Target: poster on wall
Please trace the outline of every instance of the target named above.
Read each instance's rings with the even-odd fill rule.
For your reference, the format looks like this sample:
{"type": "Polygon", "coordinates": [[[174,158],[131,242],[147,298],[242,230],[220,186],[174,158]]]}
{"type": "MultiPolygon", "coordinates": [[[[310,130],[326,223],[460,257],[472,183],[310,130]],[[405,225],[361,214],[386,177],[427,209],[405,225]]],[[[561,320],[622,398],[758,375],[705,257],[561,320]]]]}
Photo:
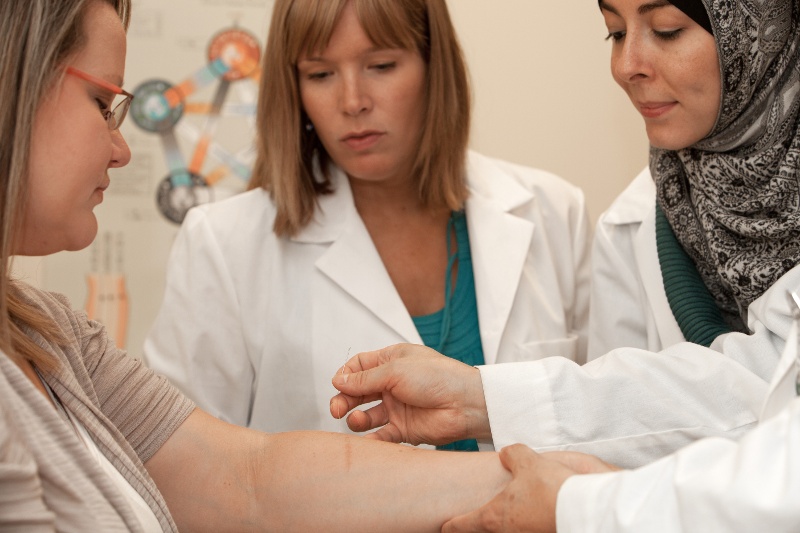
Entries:
{"type": "Polygon", "coordinates": [[[44,289],[65,293],[76,308],[85,308],[90,317],[104,324],[117,345],[140,357],[145,336],[159,308],[163,294],[166,263],[174,237],[188,209],[199,204],[217,201],[245,190],[254,158],[255,109],[260,75],[260,62],[272,8],[272,0],[136,0],[129,32],[125,88],[134,94],[132,106],[121,130],[132,151],[131,162],[126,167],[110,170],[111,183],[103,203],[95,209],[99,224],[98,236],[90,247],[78,252],[65,252],[46,258],[40,268],[44,289]]]}

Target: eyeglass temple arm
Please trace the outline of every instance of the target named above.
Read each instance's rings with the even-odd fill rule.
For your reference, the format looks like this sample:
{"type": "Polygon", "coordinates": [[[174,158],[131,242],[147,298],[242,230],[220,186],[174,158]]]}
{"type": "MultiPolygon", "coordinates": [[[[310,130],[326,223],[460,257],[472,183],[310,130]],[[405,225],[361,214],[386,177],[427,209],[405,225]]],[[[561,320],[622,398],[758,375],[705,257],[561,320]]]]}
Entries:
{"type": "Polygon", "coordinates": [[[72,67],[67,67],[65,72],[95,84],[116,94],[123,94],[128,95],[130,94],[119,87],[105,80],[98,78],[80,70],[72,67]]]}

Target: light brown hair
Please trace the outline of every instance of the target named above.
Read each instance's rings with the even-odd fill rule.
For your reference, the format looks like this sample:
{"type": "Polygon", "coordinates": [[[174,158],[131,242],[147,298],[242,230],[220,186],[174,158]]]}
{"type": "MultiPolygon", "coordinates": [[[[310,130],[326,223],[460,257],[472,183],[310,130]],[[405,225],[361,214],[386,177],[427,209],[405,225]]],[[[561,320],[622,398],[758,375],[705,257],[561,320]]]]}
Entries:
{"type": "Polygon", "coordinates": [[[257,157],[249,187],[267,189],[276,204],[277,214],[273,229],[277,235],[294,235],[312,220],[318,195],[332,192],[329,171],[330,158],[313,130],[306,131],[307,119],[302,110],[296,68],[299,57],[305,52],[323,50],[327,45],[346,3],[352,2],[365,33],[377,46],[418,51],[427,65],[427,77],[425,118],[413,170],[423,205],[461,210],[468,195],[465,178],[465,162],[469,134],[471,97],[466,65],[444,0],[276,0],[264,57],[257,115],[257,157]],[[315,156],[319,165],[320,175],[314,175],[315,156]]]}
{"type": "Polygon", "coordinates": [[[23,332],[23,327],[31,328],[52,342],[61,341],[61,336],[55,324],[27,303],[21,295],[20,284],[10,279],[11,255],[20,236],[24,210],[27,200],[28,160],[31,146],[34,117],[45,94],[53,90],[63,77],[63,63],[84,45],[86,37],[83,23],[88,7],[95,2],[106,2],[114,7],[126,28],[130,17],[130,0],[3,0],[0,4],[0,81],[0,230],[0,349],[12,358],[27,359],[40,368],[52,368],[56,363],[44,350],[23,332]]]}

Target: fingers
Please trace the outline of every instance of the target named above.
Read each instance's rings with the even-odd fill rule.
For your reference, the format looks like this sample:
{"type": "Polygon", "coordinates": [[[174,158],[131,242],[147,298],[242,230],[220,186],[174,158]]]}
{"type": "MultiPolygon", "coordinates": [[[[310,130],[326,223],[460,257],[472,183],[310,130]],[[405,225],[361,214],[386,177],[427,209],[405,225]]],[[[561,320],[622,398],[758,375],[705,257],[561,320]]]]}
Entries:
{"type": "Polygon", "coordinates": [[[387,372],[383,366],[369,366],[374,362],[373,351],[365,354],[359,354],[345,364],[344,371],[334,375],[332,383],[335,388],[346,395],[354,398],[359,397],[372,396],[380,393],[387,389],[392,376],[391,372],[387,372]],[[363,359],[357,359],[364,355],[369,355],[363,359]]]}
{"type": "MultiPolygon", "coordinates": [[[[505,498],[505,494],[501,493],[485,505],[470,513],[455,517],[443,525],[442,529],[442,533],[465,533],[469,532],[482,533],[510,533],[512,530],[503,520],[503,514],[505,498]]],[[[524,530],[514,527],[513,531],[518,532],[524,530]]]]}
{"type": "Polygon", "coordinates": [[[363,432],[383,426],[389,422],[389,418],[383,402],[364,411],[354,411],[351,415],[347,417],[347,422],[348,426],[352,431],[359,432],[363,432]]]}
{"type": "Polygon", "coordinates": [[[334,418],[339,419],[358,406],[381,399],[381,382],[364,376],[364,372],[376,367],[381,359],[383,350],[369,352],[364,352],[357,354],[347,361],[333,377],[332,384],[342,392],[332,398],[329,405],[331,414],[334,418]],[[370,383],[375,383],[371,386],[376,389],[370,393],[364,387],[370,387],[370,383]]]}
{"type": "Polygon", "coordinates": [[[392,360],[404,356],[408,347],[415,345],[397,344],[377,350],[361,352],[350,358],[345,364],[344,374],[366,371],[375,368],[392,360]]]}
{"type": "Polygon", "coordinates": [[[392,424],[387,424],[376,431],[365,435],[366,438],[399,444],[404,442],[402,434],[397,427],[392,424]]]}
{"type": "Polygon", "coordinates": [[[504,447],[500,450],[499,457],[502,465],[513,474],[517,472],[521,468],[528,465],[539,458],[540,456],[530,448],[522,444],[515,444],[504,447]]]}
{"type": "Polygon", "coordinates": [[[338,420],[343,417],[353,409],[361,405],[376,401],[381,400],[381,395],[377,394],[366,396],[355,397],[346,395],[341,393],[331,398],[329,406],[331,415],[338,420]]]}
{"type": "Polygon", "coordinates": [[[481,509],[480,509],[471,513],[453,518],[444,524],[442,528],[442,533],[456,533],[479,532],[486,532],[491,531],[481,527],[481,509]]]}
{"type": "Polygon", "coordinates": [[[374,350],[376,351],[361,352],[354,355],[344,364],[344,373],[347,374],[371,369],[379,365],[381,359],[380,352],[383,350],[374,350]]]}
{"type": "Polygon", "coordinates": [[[555,461],[580,474],[602,473],[619,470],[621,469],[594,456],[578,452],[562,451],[558,452],[549,452],[542,454],[543,457],[555,461]]]}

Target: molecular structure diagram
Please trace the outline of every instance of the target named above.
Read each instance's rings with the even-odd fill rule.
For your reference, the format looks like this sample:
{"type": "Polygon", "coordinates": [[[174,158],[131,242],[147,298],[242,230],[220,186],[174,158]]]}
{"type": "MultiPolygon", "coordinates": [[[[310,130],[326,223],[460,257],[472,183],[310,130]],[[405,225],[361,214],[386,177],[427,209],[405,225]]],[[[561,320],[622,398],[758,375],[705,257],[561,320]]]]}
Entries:
{"type": "Polygon", "coordinates": [[[252,153],[252,145],[234,154],[215,141],[214,136],[221,116],[238,116],[251,119],[255,116],[255,100],[241,104],[226,104],[232,84],[244,81],[259,82],[261,49],[257,40],[252,34],[235,26],[219,32],[211,39],[207,48],[207,64],[176,85],[162,79],[148,79],[136,87],[130,113],[135,124],[142,130],[159,135],[166,158],[168,175],[160,181],[156,194],[157,207],[164,217],[175,224],[180,224],[191,207],[213,201],[215,184],[228,175],[237,176],[246,182],[250,176],[250,165],[247,161],[247,155],[252,153]],[[217,86],[210,102],[188,101],[192,95],[216,82],[217,86]],[[182,119],[187,114],[205,115],[205,125],[199,130],[188,126],[182,119]],[[180,149],[176,132],[180,132],[183,140],[189,140],[194,143],[193,153],[187,161],[180,149]]]}

